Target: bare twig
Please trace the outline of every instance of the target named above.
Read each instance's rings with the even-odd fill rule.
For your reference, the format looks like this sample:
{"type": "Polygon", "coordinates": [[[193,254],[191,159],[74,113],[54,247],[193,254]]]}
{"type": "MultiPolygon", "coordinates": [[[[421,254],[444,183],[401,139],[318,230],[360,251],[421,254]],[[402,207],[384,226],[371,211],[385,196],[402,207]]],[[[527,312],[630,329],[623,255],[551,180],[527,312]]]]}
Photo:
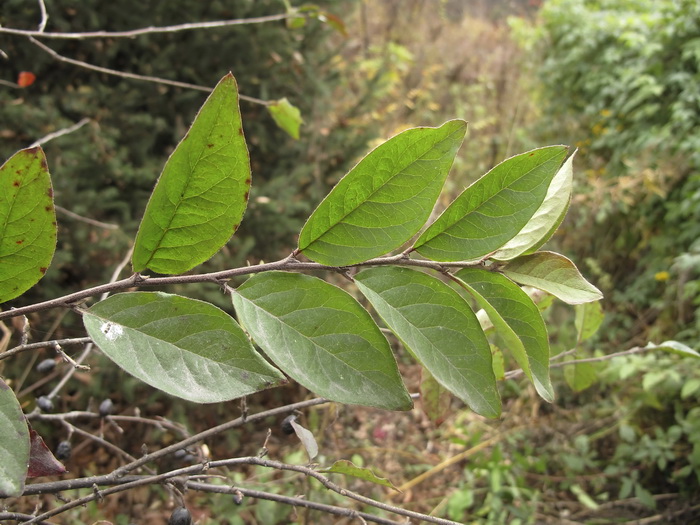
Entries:
{"type": "MultiPolygon", "coordinates": [[[[165,33],[173,33],[183,31],[207,29],[244,25],[265,23],[284,20],[293,16],[298,18],[298,14],[284,13],[259,17],[188,23],[158,27],[152,26],[126,31],[114,31],[77,32],[71,33],[65,32],[44,32],[42,26],[37,31],[0,27],[0,33],[29,37],[46,38],[46,39],[81,40],[99,38],[132,38],[143,35],[165,33]]],[[[42,24],[45,25],[42,12],[42,24]]]]}
{"type": "Polygon", "coordinates": [[[55,206],[56,211],[62,214],[77,220],[100,228],[114,230],[118,230],[119,226],[115,224],[105,223],[97,220],[82,216],[60,206],[55,206]]]}
{"type": "MultiPolygon", "coordinates": [[[[601,356],[551,363],[552,360],[561,357],[561,354],[550,359],[550,369],[564,367],[584,363],[603,362],[618,357],[640,353],[650,350],[650,348],[642,347],[634,347],[627,350],[601,356]]],[[[504,375],[504,379],[513,379],[523,374],[522,369],[508,371],[504,375]]]]}
{"type": "MultiPolygon", "coordinates": [[[[326,488],[343,496],[385,511],[423,521],[440,525],[459,525],[457,522],[423,514],[378,501],[361,495],[337,485],[324,475],[309,467],[300,465],[292,465],[255,456],[249,456],[208,462],[204,464],[194,465],[151,476],[132,477],[127,481],[110,480],[108,484],[113,485],[105,490],[95,490],[92,494],[76,499],[56,508],[41,514],[26,522],[29,525],[62,513],[76,507],[112,494],[125,491],[136,487],[160,483],[166,480],[189,474],[195,474],[219,467],[231,467],[237,465],[254,465],[274,469],[301,473],[318,481],[326,488]]],[[[93,483],[96,486],[104,485],[107,477],[93,483]]],[[[82,479],[79,484],[86,487],[87,479],[82,479]]],[[[79,480],[68,480],[74,482],[79,480]]]]}
{"type": "Polygon", "coordinates": [[[29,146],[30,148],[39,146],[59,137],[69,134],[81,128],[90,122],[90,119],[86,117],[74,124],[65,128],[63,128],[54,132],[50,133],[34,142],[29,146]]]}
{"type": "Polygon", "coordinates": [[[366,513],[310,501],[299,497],[293,497],[237,487],[196,482],[189,479],[183,483],[187,489],[211,493],[228,494],[235,494],[239,493],[244,496],[257,499],[264,499],[297,507],[302,507],[344,517],[353,518],[359,517],[369,522],[377,523],[381,525],[405,525],[405,522],[398,522],[379,517],[366,513]]]}
{"type": "MultiPolygon", "coordinates": [[[[33,516],[21,513],[9,512],[0,512],[0,522],[5,522],[5,520],[9,520],[21,522],[25,522],[33,518],[33,516]]],[[[58,525],[54,522],[42,520],[42,521],[35,522],[39,525],[58,525]]]]}
{"type": "MultiPolygon", "coordinates": [[[[158,77],[137,74],[125,72],[99,66],[82,61],[66,57],[61,55],[51,48],[34,38],[30,36],[30,41],[50,55],[56,60],[62,62],[110,75],[128,79],[144,81],[206,92],[212,92],[212,87],[170,80],[158,77]]],[[[269,105],[270,103],[264,100],[239,94],[239,99],[262,105],[269,105]]]]}
{"type": "Polygon", "coordinates": [[[62,345],[85,344],[92,341],[89,337],[85,337],[81,338],[63,339],[45,341],[17,346],[2,353],[0,353],[0,361],[7,358],[22,352],[47,347],[55,348],[55,344],[62,345]]]}
{"type": "Polygon", "coordinates": [[[38,0],[41,16],[41,20],[38,29],[38,33],[43,34],[48,21],[48,15],[44,0],[38,0]]]}

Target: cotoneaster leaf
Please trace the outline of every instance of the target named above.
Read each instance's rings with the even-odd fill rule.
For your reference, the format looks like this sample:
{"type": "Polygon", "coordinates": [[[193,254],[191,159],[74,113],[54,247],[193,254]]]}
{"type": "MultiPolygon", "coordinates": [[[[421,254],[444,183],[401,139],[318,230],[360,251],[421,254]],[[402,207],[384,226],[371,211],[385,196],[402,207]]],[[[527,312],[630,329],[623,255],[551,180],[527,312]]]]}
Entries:
{"type": "Polygon", "coordinates": [[[43,151],[39,146],[19,151],[0,167],[0,303],[17,297],[33,286],[44,276],[51,262],[56,246],[57,229],[53,198],[53,191],[47,164],[43,151]]]}
{"type": "Polygon", "coordinates": [[[120,293],[96,304],[84,313],[83,320],[89,335],[106,355],[126,371],[152,386],[172,395],[200,403],[212,403],[238,398],[284,382],[284,376],[269,364],[255,351],[246,335],[228,314],[208,303],[170,294],[147,292],[120,293]]]}
{"type": "Polygon", "coordinates": [[[234,77],[229,73],[217,85],[200,110],[188,132],[168,160],[149,201],[135,241],[132,263],[135,273],[146,269],[165,274],[179,274],[189,270],[213,256],[230,238],[239,226],[246,208],[251,182],[250,162],[238,107],[238,91],[234,77]]]}
{"type": "Polygon", "coordinates": [[[538,209],[520,232],[492,255],[493,260],[510,260],[543,245],[553,234],[562,222],[569,207],[573,185],[573,160],[576,153],[575,151],[564,163],[551,181],[543,202],[538,209]]]}
{"type": "Polygon", "coordinates": [[[233,304],[241,324],[274,363],[295,380],[318,395],[338,402],[370,406],[392,410],[409,410],[412,406],[412,401],[404,386],[388,343],[378,327],[364,308],[345,291],[315,277],[285,272],[270,272],[250,277],[232,296],[233,304]]]}
{"type": "Polygon", "coordinates": [[[423,272],[399,267],[378,267],[364,270],[355,276],[355,283],[386,324],[434,377],[437,381],[467,404],[476,412],[488,417],[497,417],[500,413],[501,406],[492,365],[492,357],[489,344],[474,313],[464,299],[453,289],[443,282],[423,272]]]}
{"type": "Polygon", "coordinates": [[[502,271],[506,276],[518,283],[540,289],[549,293],[569,304],[579,304],[596,301],[603,298],[603,294],[583,277],[571,260],[555,252],[542,251],[516,258],[504,265],[502,271]]]}
{"type": "Polygon", "coordinates": [[[517,285],[501,274],[476,268],[465,268],[454,274],[461,286],[470,293],[480,307],[484,309],[493,323],[497,332],[506,344],[505,349],[509,350],[524,372],[533,383],[539,395],[548,402],[554,401],[554,394],[549,375],[549,362],[550,352],[547,331],[539,310],[530,297],[517,285]]]}
{"type": "Polygon", "coordinates": [[[387,253],[399,247],[415,235],[428,219],[466,132],[466,122],[454,119],[437,128],[416,128],[402,132],[376,148],[363,159],[339,182],[311,215],[301,232],[299,239],[299,250],[310,259],[323,264],[340,266],[358,263],[387,253]]]}
{"type": "Polygon", "coordinates": [[[551,181],[557,173],[566,155],[567,146],[550,146],[518,155],[499,164],[469,187],[456,198],[431,226],[420,235],[413,247],[421,255],[437,261],[463,261],[480,259],[503,247],[523,229],[543,203],[551,181]]]}
{"type": "Polygon", "coordinates": [[[19,402],[13,391],[4,381],[0,378],[0,497],[12,497],[21,495],[23,491],[28,469],[30,449],[29,429],[19,402]]]}

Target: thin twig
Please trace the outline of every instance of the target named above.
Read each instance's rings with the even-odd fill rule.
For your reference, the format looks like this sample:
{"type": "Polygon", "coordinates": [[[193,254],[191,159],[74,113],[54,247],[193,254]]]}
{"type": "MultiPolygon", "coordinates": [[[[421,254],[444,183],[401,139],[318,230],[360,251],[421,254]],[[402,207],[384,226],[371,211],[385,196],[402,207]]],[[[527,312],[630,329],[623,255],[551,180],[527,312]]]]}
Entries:
{"type": "Polygon", "coordinates": [[[291,17],[298,17],[298,14],[284,13],[280,14],[248,18],[189,23],[159,27],[151,26],[132,30],[111,32],[107,31],[83,32],[46,32],[42,30],[35,31],[0,27],[0,33],[39,38],[79,40],[99,38],[131,38],[143,35],[163,33],[173,33],[183,31],[207,29],[252,24],[257,24],[284,20],[291,17]]]}
{"type": "Polygon", "coordinates": [[[348,518],[353,518],[360,517],[365,520],[382,525],[405,525],[406,522],[393,521],[366,513],[322,503],[317,503],[303,498],[299,498],[266,492],[224,485],[216,485],[209,483],[200,483],[188,480],[184,482],[186,488],[203,492],[211,492],[219,494],[235,494],[239,493],[250,498],[260,499],[264,499],[298,507],[302,507],[348,518]]]}
{"type": "Polygon", "coordinates": [[[81,128],[92,120],[86,117],[76,123],[70,126],[56,131],[48,134],[34,142],[29,146],[30,148],[40,146],[52,140],[57,138],[71,133],[81,128]]]}
{"type": "MultiPolygon", "coordinates": [[[[29,40],[54,58],[55,60],[91,70],[114,76],[135,80],[145,81],[160,84],[167,85],[206,92],[212,92],[212,87],[170,80],[159,77],[124,72],[99,66],[82,61],[66,57],[61,55],[51,48],[34,38],[30,36],[29,40]]],[[[252,97],[239,94],[239,99],[262,105],[271,105],[268,101],[252,97]]]]}
{"type": "MultiPolygon", "coordinates": [[[[0,512],[0,522],[4,523],[6,519],[19,522],[24,522],[33,518],[33,516],[21,513],[11,512],[0,512]]],[[[54,522],[52,522],[43,520],[35,523],[39,525],[58,525],[54,522]]]]}
{"type": "MultiPolygon", "coordinates": [[[[603,362],[618,357],[640,353],[647,351],[654,348],[638,347],[633,347],[633,348],[623,351],[596,357],[579,359],[552,363],[552,360],[561,356],[561,354],[550,359],[550,369],[564,367],[584,363],[603,362]]],[[[524,373],[522,369],[508,371],[504,375],[504,379],[513,379],[520,376],[524,373]]]]}
{"type": "MultiPolygon", "coordinates": [[[[279,470],[283,470],[301,473],[318,481],[326,488],[343,496],[385,511],[423,521],[440,525],[458,525],[460,523],[408,510],[363,496],[340,486],[331,481],[324,475],[309,467],[300,465],[292,465],[255,456],[249,456],[208,462],[203,464],[189,466],[156,475],[140,477],[123,483],[115,483],[113,479],[110,487],[104,490],[96,490],[91,494],[74,500],[52,510],[45,512],[26,522],[29,525],[62,513],[66,511],[112,494],[125,491],[137,487],[159,483],[180,476],[205,472],[217,467],[230,467],[238,465],[254,465],[279,470]]],[[[83,484],[87,481],[82,479],[83,484]]],[[[101,484],[96,482],[97,487],[101,484]]]]}
{"type": "Polygon", "coordinates": [[[235,494],[239,493],[244,496],[257,499],[264,499],[297,507],[302,507],[323,512],[330,514],[352,518],[360,517],[367,521],[377,523],[381,525],[405,525],[405,522],[398,522],[375,516],[367,513],[330,505],[314,502],[298,497],[293,497],[237,487],[196,482],[188,479],[183,483],[187,489],[211,493],[228,494],[235,494]]]}
{"type": "Polygon", "coordinates": [[[55,348],[55,345],[62,345],[85,344],[91,342],[91,338],[87,337],[80,338],[62,339],[45,341],[17,346],[0,354],[0,361],[14,355],[25,351],[48,347],[55,348]]]}
{"type": "Polygon", "coordinates": [[[44,0],[38,0],[41,16],[41,20],[38,29],[38,33],[43,34],[45,30],[48,20],[48,15],[44,0]]]}

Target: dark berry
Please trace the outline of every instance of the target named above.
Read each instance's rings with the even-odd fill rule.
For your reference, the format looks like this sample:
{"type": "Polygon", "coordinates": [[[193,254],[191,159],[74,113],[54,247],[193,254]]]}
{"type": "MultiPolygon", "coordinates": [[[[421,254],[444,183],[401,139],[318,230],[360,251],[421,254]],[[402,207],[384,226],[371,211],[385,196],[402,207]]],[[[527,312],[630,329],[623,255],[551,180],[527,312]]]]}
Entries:
{"type": "Polygon", "coordinates": [[[290,435],[296,433],[291,423],[297,420],[298,416],[293,414],[288,416],[282,421],[281,425],[281,429],[285,434],[290,435]]]}
{"type": "Polygon", "coordinates": [[[64,440],[59,443],[54,454],[57,459],[61,461],[66,461],[70,458],[72,450],[71,442],[64,440]]]}
{"type": "Polygon", "coordinates": [[[38,407],[44,412],[50,412],[54,409],[53,401],[47,396],[40,396],[36,401],[38,407]]]}
{"type": "Polygon", "coordinates": [[[36,370],[41,373],[49,373],[54,369],[56,365],[56,360],[48,358],[43,360],[36,365],[36,370]]]}
{"type": "Polygon", "coordinates": [[[168,525],[192,525],[192,518],[190,513],[187,509],[182,507],[178,507],[172,513],[168,522],[168,525]]]}
{"type": "Polygon", "coordinates": [[[106,417],[112,414],[114,406],[112,401],[108,398],[101,402],[101,403],[99,407],[99,413],[101,417],[106,417]]]}

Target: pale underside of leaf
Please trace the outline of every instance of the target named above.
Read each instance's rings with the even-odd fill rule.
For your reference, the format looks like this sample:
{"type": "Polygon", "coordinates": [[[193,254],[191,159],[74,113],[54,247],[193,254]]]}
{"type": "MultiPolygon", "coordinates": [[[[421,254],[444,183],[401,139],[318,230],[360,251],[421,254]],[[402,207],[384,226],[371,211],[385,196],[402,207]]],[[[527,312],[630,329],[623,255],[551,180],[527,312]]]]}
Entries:
{"type": "Polygon", "coordinates": [[[409,269],[396,267],[383,267],[364,270],[355,277],[356,284],[387,325],[422,364],[445,387],[466,403],[477,413],[490,417],[497,417],[500,413],[500,400],[493,371],[489,344],[474,314],[462,297],[445,283],[425,273],[409,269]]]}
{"type": "Polygon", "coordinates": [[[519,233],[494,253],[491,257],[497,260],[510,260],[529,251],[534,247],[543,245],[551,236],[561,223],[569,207],[573,185],[573,161],[576,150],[564,163],[551,181],[543,202],[528,222],[519,233]]]}
{"type": "Polygon", "coordinates": [[[572,261],[562,255],[553,252],[543,251],[516,258],[503,266],[502,270],[505,275],[516,282],[548,292],[565,302],[572,305],[601,300],[603,296],[600,291],[583,277],[572,261]]]}
{"type": "Polygon", "coordinates": [[[108,357],[129,373],[149,384],[168,393],[194,402],[209,403],[233,399],[282,383],[283,376],[256,353],[246,335],[231,317],[211,304],[183,297],[160,293],[135,292],[116,295],[95,305],[84,314],[84,322],[89,335],[108,357]]]}
{"type": "Polygon", "coordinates": [[[269,272],[254,276],[241,286],[232,297],[239,320],[255,341],[275,364],[299,383],[319,395],[338,402],[371,406],[393,410],[406,410],[412,408],[412,402],[402,382],[388,343],[368,313],[347,293],[332,285],[314,277],[284,272],[269,272]]]}
{"type": "Polygon", "coordinates": [[[29,430],[19,402],[11,388],[0,378],[0,497],[8,497],[19,496],[23,490],[29,461],[30,449],[29,430]]]}
{"type": "Polygon", "coordinates": [[[554,401],[554,394],[549,375],[549,343],[545,325],[538,308],[527,294],[506,277],[498,273],[474,268],[465,268],[456,273],[460,285],[472,295],[480,307],[485,310],[508,349],[526,374],[534,384],[539,395],[548,402],[554,401]]]}

